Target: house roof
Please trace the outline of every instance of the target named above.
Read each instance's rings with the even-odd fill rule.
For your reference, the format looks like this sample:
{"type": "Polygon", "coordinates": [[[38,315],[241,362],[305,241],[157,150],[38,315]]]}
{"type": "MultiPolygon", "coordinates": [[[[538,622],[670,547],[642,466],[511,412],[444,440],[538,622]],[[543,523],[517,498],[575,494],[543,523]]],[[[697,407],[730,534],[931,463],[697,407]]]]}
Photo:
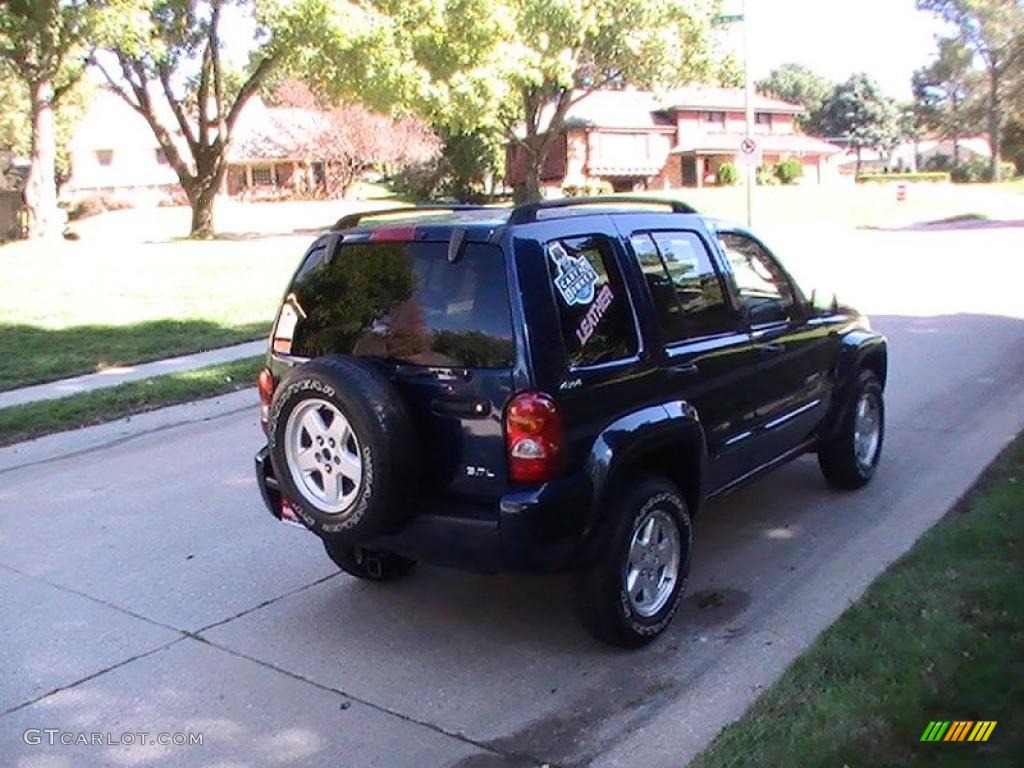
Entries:
{"type": "MultiPolygon", "coordinates": [[[[612,129],[634,129],[646,131],[659,128],[674,129],[675,124],[673,120],[661,112],[657,101],[651,92],[635,90],[599,90],[588,94],[570,108],[565,121],[567,126],[593,126],[612,129]]],[[[542,119],[545,124],[549,121],[553,112],[553,105],[547,105],[542,119]]]]}
{"type": "Polygon", "coordinates": [[[267,107],[261,100],[253,99],[239,117],[228,154],[229,162],[243,162],[251,160],[281,160],[302,158],[309,154],[310,148],[316,144],[318,134],[323,130],[326,118],[322,113],[311,109],[283,107],[267,107]]]}
{"type": "MultiPolygon", "coordinates": [[[[843,152],[842,148],[826,141],[802,134],[760,134],[756,136],[763,152],[776,153],[806,153],[834,155],[843,152]]],[[[716,132],[685,140],[672,149],[672,153],[687,153],[691,152],[732,154],[740,151],[740,144],[744,137],[743,133],[725,132],[716,132]]]]}
{"type": "MultiPolygon", "coordinates": [[[[745,93],[743,89],[705,86],[688,86],[663,93],[633,89],[611,90],[598,90],[584,96],[579,91],[574,96],[580,99],[569,110],[565,120],[567,127],[596,127],[607,129],[651,131],[672,128],[675,123],[672,111],[705,110],[740,112],[744,110],[745,93]]],[[[755,111],[787,114],[797,114],[803,111],[803,106],[756,94],[754,100],[755,111]]],[[[554,111],[554,102],[544,106],[539,129],[545,131],[554,111]]]]}
{"type": "MultiPolygon", "coordinates": [[[[745,89],[705,86],[688,86],[668,92],[659,100],[664,109],[686,110],[745,111],[745,89]]],[[[788,114],[797,114],[805,111],[802,105],[768,97],[760,94],[754,94],[754,110],[761,112],[770,112],[788,114]]]]}

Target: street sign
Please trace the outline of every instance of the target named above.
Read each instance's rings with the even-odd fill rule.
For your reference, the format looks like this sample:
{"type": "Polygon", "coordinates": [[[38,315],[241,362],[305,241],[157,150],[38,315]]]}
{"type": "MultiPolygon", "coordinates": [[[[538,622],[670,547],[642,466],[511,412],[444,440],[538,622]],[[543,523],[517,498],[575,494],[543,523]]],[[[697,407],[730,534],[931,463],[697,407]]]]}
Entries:
{"type": "Polygon", "coordinates": [[[743,14],[721,14],[713,17],[713,22],[717,24],[736,23],[744,20],[743,14]]]}
{"type": "Polygon", "coordinates": [[[756,138],[748,136],[741,141],[740,146],[740,159],[744,164],[758,166],[762,164],[762,150],[760,145],[756,138]]]}

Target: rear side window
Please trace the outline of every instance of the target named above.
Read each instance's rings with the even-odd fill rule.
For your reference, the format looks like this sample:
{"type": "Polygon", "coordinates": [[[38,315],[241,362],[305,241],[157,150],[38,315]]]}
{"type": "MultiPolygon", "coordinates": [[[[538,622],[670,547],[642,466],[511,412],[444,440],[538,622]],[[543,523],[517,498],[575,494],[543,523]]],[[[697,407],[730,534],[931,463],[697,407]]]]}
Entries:
{"type": "Polygon", "coordinates": [[[669,343],[731,331],[737,327],[738,320],[726,297],[721,280],[702,241],[692,232],[677,231],[634,235],[631,242],[650,290],[664,338],[669,343]]]}
{"type": "Polygon", "coordinates": [[[578,368],[631,357],[637,353],[638,345],[636,331],[622,278],[615,261],[612,242],[605,236],[588,236],[554,241],[547,244],[548,266],[558,306],[562,334],[569,368],[578,368]]]}
{"type": "MultiPolygon", "coordinates": [[[[340,352],[414,365],[446,367],[507,368],[514,364],[514,344],[504,260],[501,249],[494,245],[469,243],[457,263],[448,263],[446,243],[354,243],[342,245],[333,259],[311,253],[294,280],[277,325],[293,312],[296,318],[289,353],[307,358],[340,352]]],[[[275,350],[279,346],[281,331],[275,331],[275,350]]]]}

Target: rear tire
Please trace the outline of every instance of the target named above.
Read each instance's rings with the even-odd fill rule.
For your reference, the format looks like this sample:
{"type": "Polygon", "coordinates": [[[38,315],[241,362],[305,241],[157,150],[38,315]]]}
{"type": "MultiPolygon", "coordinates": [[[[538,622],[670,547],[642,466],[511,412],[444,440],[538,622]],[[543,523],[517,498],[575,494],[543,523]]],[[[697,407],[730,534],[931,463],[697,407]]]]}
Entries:
{"type": "Polygon", "coordinates": [[[328,556],[341,570],[355,577],[369,581],[382,582],[395,581],[409,575],[417,565],[416,561],[388,552],[372,550],[324,539],[323,543],[328,556]]]}
{"type": "Polygon", "coordinates": [[[413,510],[412,500],[418,483],[417,443],[412,418],[402,397],[383,373],[368,361],[340,355],[318,358],[291,369],[276,390],[269,412],[269,445],[271,461],[284,496],[290,500],[303,523],[318,534],[353,544],[399,530],[409,519],[413,510]]]}
{"type": "Polygon", "coordinates": [[[628,648],[637,648],[650,642],[669,625],[677,609],[688,579],[692,546],[692,524],[684,497],[674,484],[660,476],[640,475],[624,485],[629,489],[612,505],[609,532],[603,552],[596,562],[575,577],[576,602],[581,621],[593,637],[611,645],[628,648]]]}
{"type": "Polygon", "coordinates": [[[885,429],[884,420],[884,404],[880,382],[875,372],[865,369],[859,372],[854,391],[850,394],[850,405],[844,414],[837,434],[828,442],[820,446],[817,453],[819,466],[828,483],[835,488],[843,490],[855,490],[867,484],[873,476],[880,458],[885,429]]]}

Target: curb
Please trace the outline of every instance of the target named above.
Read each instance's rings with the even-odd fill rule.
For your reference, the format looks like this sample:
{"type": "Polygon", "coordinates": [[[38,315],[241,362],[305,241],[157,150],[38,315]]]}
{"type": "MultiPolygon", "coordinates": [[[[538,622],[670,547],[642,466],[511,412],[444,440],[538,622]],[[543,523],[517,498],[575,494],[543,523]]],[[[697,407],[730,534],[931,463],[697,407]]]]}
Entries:
{"type": "Polygon", "coordinates": [[[185,424],[207,421],[227,415],[251,411],[254,417],[258,410],[258,396],[255,388],[248,388],[227,394],[141,413],[101,424],[52,434],[0,448],[0,474],[21,468],[73,456],[93,450],[121,443],[139,436],[185,424]]]}

